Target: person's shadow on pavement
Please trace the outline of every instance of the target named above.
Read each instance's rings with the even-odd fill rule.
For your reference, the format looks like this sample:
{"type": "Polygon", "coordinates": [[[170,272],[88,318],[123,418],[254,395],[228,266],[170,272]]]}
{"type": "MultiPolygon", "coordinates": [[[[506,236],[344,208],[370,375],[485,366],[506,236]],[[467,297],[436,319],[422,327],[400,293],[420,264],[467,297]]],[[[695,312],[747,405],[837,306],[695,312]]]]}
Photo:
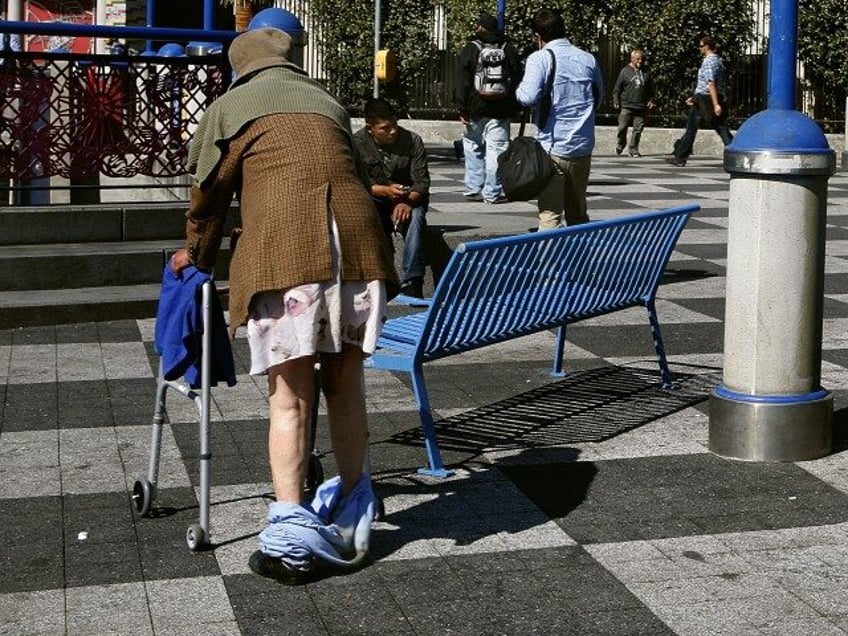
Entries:
{"type": "Polygon", "coordinates": [[[437,481],[408,475],[378,479],[375,487],[386,503],[386,519],[373,527],[371,539],[371,553],[375,561],[393,556],[399,558],[501,551],[554,543],[570,544],[571,540],[550,520],[554,516],[559,519],[566,516],[583,502],[597,471],[594,463],[579,461],[580,450],[572,447],[528,449],[491,462],[469,461],[456,469],[456,477],[437,481]],[[552,492],[557,501],[534,500],[547,491],[552,492]],[[557,488],[548,487],[556,482],[557,488]]]}

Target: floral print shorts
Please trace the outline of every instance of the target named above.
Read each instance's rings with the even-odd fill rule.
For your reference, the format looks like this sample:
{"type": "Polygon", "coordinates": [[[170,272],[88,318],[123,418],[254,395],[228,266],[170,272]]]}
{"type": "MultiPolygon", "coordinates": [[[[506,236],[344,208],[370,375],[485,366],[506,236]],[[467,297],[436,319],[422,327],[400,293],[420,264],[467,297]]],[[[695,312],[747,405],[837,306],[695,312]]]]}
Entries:
{"type": "Polygon", "coordinates": [[[331,215],[329,219],[331,231],[329,237],[333,262],[334,280],[301,285],[287,290],[262,292],[254,295],[251,301],[247,323],[247,333],[251,356],[251,375],[266,374],[268,368],[293,359],[324,353],[341,352],[343,344],[355,345],[367,354],[373,353],[387,315],[387,295],[384,281],[341,281],[340,276],[340,248],[336,223],[331,215]]]}
{"type": "Polygon", "coordinates": [[[289,360],[322,352],[340,352],[343,344],[353,344],[369,354],[374,352],[386,314],[386,289],[383,281],[357,282],[341,282],[306,284],[284,291],[261,292],[253,297],[247,325],[247,333],[251,354],[251,374],[257,375],[266,373],[268,368],[289,360]]]}

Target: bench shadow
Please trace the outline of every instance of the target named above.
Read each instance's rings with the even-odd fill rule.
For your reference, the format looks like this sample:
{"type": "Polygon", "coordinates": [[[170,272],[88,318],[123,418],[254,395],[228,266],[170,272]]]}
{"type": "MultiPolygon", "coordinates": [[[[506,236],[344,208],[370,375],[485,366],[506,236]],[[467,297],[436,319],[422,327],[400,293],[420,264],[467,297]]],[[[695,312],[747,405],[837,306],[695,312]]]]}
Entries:
{"type": "MultiPolygon", "coordinates": [[[[654,370],[613,366],[606,366],[577,372],[555,382],[497,402],[437,421],[435,425],[441,450],[471,454],[471,458],[487,451],[528,448],[602,441],[707,400],[710,391],[719,381],[719,373],[675,373],[676,390],[666,391],[661,388],[659,372],[654,370]]],[[[389,443],[424,446],[419,426],[395,434],[388,439],[389,443]]]]}
{"type": "Polygon", "coordinates": [[[698,269],[684,269],[666,268],[663,273],[661,279],[661,284],[666,284],[693,281],[716,277],[718,274],[706,270],[698,269]]]}
{"type": "MultiPolygon", "coordinates": [[[[569,538],[525,496],[509,476],[517,470],[532,481],[557,484],[556,518],[563,518],[582,504],[598,470],[594,462],[581,460],[581,451],[571,444],[602,441],[705,401],[720,378],[720,369],[692,367],[692,373],[675,373],[676,391],[663,391],[658,371],[636,368],[608,366],[576,372],[542,387],[435,422],[442,452],[465,457],[449,466],[457,472],[453,478],[439,480],[413,475],[406,470],[374,472],[375,488],[387,503],[386,523],[375,526],[372,545],[375,558],[414,558],[436,554],[460,557],[467,555],[555,544],[568,545],[569,538]],[[498,458],[497,451],[508,451],[498,458]],[[485,452],[495,454],[484,459],[485,452]]],[[[419,427],[397,433],[381,443],[424,446],[419,427]]]]}
{"type": "MultiPolygon", "coordinates": [[[[527,550],[536,547],[553,547],[571,545],[571,540],[501,471],[496,470],[498,463],[466,462],[454,478],[422,481],[421,477],[409,474],[377,479],[376,490],[386,503],[386,517],[372,528],[371,558],[380,560],[390,557],[400,559],[442,556],[458,559],[488,553],[503,557],[505,551],[527,550]]],[[[544,466],[546,479],[554,480],[558,485],[557,513],[564,517],[583,503],[597,472],[594,462],[580,461],[580,449],[561,447],[545,458],[550,462],[544,466]]],[[[513,456],[512,461],[522,461],[520,456],[513,456]]],[[[537,461],[538,457],[529,457],[526,461],[537,461]]]]}

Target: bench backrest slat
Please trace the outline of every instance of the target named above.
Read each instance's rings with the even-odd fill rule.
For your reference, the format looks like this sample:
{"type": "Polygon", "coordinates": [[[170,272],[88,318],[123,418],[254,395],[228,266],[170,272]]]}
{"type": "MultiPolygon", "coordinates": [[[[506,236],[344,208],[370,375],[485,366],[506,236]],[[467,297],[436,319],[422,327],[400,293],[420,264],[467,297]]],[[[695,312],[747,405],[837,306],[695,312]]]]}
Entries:
{"type": "Polygon", "coordinates": [[[665,265],[684,226],[698,206],[692,205],[646,214],[543,232],[471,242],[458,247],[447,266],[433,295],[418,355],[426,359],[472,349],[619,308],[652,301],[665,265]]]}

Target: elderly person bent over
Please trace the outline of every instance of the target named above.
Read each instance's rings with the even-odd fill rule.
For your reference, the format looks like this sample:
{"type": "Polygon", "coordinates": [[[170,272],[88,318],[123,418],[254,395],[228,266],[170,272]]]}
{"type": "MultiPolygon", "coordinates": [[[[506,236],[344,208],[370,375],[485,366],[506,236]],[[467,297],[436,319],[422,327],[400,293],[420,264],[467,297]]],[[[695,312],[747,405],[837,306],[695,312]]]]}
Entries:
{"type": "Polygon", "coordinates": [[[240,201],[242,231],[230,265],[230,332],[246,322],[252,374],[267,374],[269,391],[269,457],[276,502],[269,505],[268,524],[259,537],[260,549],[250,557],[252,571],[291,585],[309,581],[325,565],[353,568],[366,554],[375,501],[368,475],[363,473],[368,432],[363,387],[363,357],[374,350],[386,313],[386,303],[399,287],[389,248],[370,196],[367,177],[354,150],[348,114],[335,99],[288,60],[292,39],[279,29],[263,28],[245,32],[233,40],[228,56],[237,77],[227,93],[214,102],[204,114],[193,142],[189,162],[195,179],[187,219],[187,247],[173,256],[171,267],[176,273],[189,264],[212,268],[234,192],[240,201]],[[321,363],[321,387],[326,398],[331,439],[340,475],[320,486],[313,502],[302,502],[309,452],[308,422],[315,394],[313,364],[321,363]]]}

